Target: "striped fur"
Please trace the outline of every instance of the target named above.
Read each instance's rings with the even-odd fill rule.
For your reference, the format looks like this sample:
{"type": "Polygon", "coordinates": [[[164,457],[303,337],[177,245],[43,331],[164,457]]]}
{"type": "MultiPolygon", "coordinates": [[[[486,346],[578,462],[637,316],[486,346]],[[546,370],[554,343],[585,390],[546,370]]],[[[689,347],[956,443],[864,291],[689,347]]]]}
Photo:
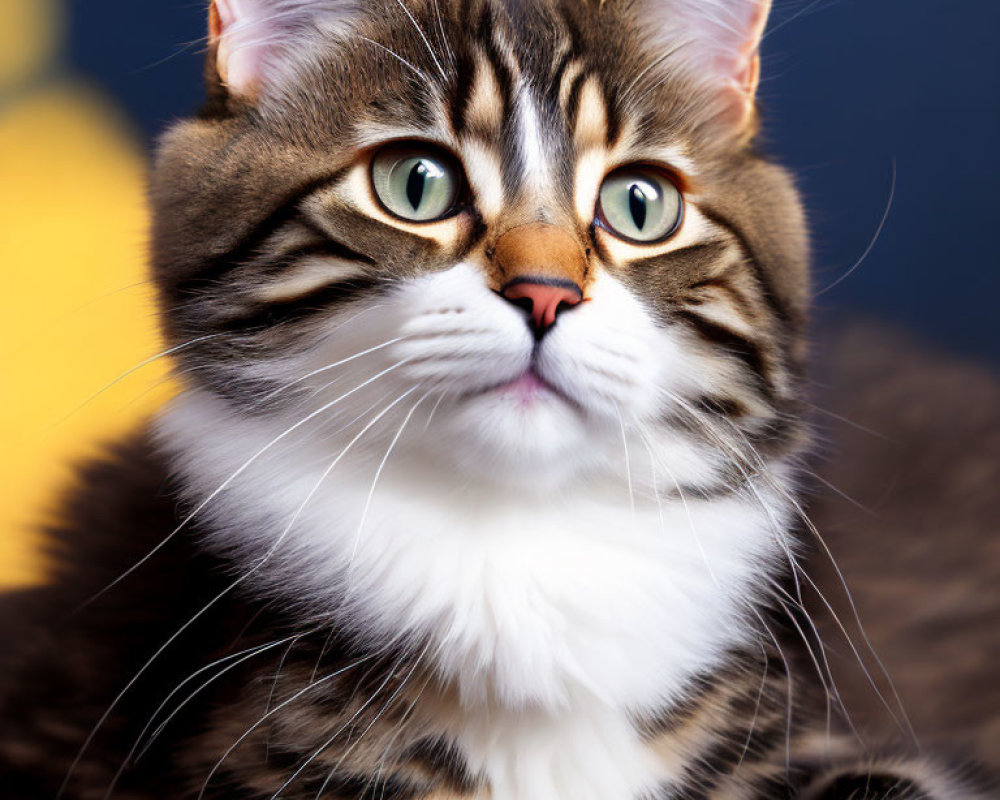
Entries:
{"type": "Polygon", "coordinates": [[[25,602],[35,614],[55,614],[115,581],[64,639],[17,627],[28,644],[6,666],[12,727],[0,739],[19,797],[45,796],[65,778],[62,797],[341,798],[353,800],[722,800],[977,797],[921,760],[865,761],[831,712],[823,653],[802,616],[795,459],[809,443],[802,408],[808,280],[806,224],[791,178],[753,147],[759,40],[769,3],[671,0],[367,0],[363,3],[221,0],[213,6],[209,102],[202,116],[174,127],[162,140],[153,175],[154,270],[167,334],[186,390],[150,431],[87,473],[59,532],[71,561],[98,568],[66,570],[59,594],[25,602]],[[370,165],[383,144],[418,141],[450,155],[462,185],[454,209],[433,223],[406,222],[375,198],[370,165]],[[683,196],[683,217],[674,234],[647,246],[614,234],[595,213],[603,179],[622,165],[654,166],[683,196]],[[579,292],[544,335],[504,293],[513,280],[568,284],[579,292]],[[128,569],[139,565],[158,578],[146,585],[128,569]],[[64,713],[53,706],[60,695],[79,699],[64,713]],[[39,663],[50,665],[44,682],[29,680],[39,663]],[[114,700],[121,677],[136,679],[114,700]]]}

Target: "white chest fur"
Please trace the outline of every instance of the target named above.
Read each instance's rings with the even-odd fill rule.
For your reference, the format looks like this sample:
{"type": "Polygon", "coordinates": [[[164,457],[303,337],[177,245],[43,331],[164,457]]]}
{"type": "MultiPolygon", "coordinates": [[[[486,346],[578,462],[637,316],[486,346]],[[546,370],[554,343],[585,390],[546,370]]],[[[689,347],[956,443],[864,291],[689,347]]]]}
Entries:
{"type": "Polygon", "coordinates": [[[659,501],[596,482],[581,482],[578,488],[536,497],[448,483],[415,456],[402,453],[382,471],[372,492],[377,459],[343,460],[333,476],[308,446],[280,448],[252,460],[274,434],[254,422],[220,418],[220,408],[205,401],[180,403],[161,423],[190,486],[202,487],[202,498],[226,484],[204,511],[214,522],[213,544],[231,550],[249,568],[257,566],[261,586],[315,613],[329,612],[379,642],[411,634],[428,643],[428,659],[457,689],[460,711],[447,723],[470,763],[488,779],[494,800],[630,800],[664,777],[646,753],[631,721],[635,713],[653,713],[675,702],[693,674],[712,669],[728,648],[752,639],[753,628],[747,608],[780,555],[784,508],[762,488],[754,499],[733,495],[711,500],[659,501]]]}

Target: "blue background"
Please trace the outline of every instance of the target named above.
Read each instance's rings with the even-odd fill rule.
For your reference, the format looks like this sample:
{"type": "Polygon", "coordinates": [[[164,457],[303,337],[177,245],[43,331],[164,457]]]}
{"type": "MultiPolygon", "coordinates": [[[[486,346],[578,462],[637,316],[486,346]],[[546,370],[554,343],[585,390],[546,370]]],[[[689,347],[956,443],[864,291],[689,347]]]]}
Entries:
{"type": "MultiPolygon", "coordinates": [[[[996,307],[1000,286],[1000,209],[995,188],[1000,177],[1000,3],[995,0],[777,0],[763,50],[764,68],[760,97],[765,116],[764,147],[797,173],[810,211],[814,239],[817,312],[820,317],[860,312],[900,323],[949,348],[1000,362],[996,307]],[[882,234],[872,243],[888,206],[882,234]]],[[[171,121],[198,108],[202,97],[202,44],[206,4],[195,0],[72,0],[68,50],[72,65],[101,84],[128,112],[149,142],[171,121]]]]}

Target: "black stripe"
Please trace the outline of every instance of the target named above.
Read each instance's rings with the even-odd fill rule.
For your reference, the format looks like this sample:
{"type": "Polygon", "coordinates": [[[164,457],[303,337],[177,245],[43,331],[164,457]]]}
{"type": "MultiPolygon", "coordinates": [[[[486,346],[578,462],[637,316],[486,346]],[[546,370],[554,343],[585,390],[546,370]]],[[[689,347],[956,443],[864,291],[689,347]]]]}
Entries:
{"type": "MultiPolygon", "coordinates": [[[[749,299],[742,294],[728,278],[734,269],[734,265],[725,269],[721,274],[692,283],[688,288],[689,290],[712,289],[718,289],[729,297],[732,303],[746,318],[753,315],[754,309],[749,299]]],[[[696,298],[697,305],[702,303],[701,298],[696,298]]]]}
{"type": "MultiPolygon", "coordinates": [[[[728,243],[720,241],[709,241],[689,245],[658,255],[634,259],[627,262],[630,272],[642,272],[663,271],[676,262],[688,262],[684,265],[694,269],[704,266],[705,270],[714,265],[714,262],[723,256],[729,247],[728,243]],[[696,258],[698,263],[689,263],[696,258]]],[[[696,288],[693,284],[690,288],[696,288]]]]}
{"type": "Polygon", "coordinates": [[[748,412],[745,406],[737,400],[732,398],[703,396],[694,403],[695,407],[708,414],[730,418],[739,418],[745,416],[748,412]]]}
{"type": "Polygon", "coordinates": [[[616,89],[604,83],[602,85],[602,95],[604,99],[605,111],[607,124],[606,137],[606,143],[609,148],[613,148],[617,143],[621,135],[623,128],[623,122],[621,113],[619,107],[616,89]]]}
{"type": "Polygon", "coordinates": [[[740,745],[742,764],[752,764],[767,761],[774,757],[776,752],[781,752],[783,758],[787,732],[786,726],[787,720],[783,713],[769,726],[763,725],[759,717],[753,729],[740,745]]]}
{"type": "Polygon", "coordinates": [[[335,305],[351,301],[385,286],[385,282],[372,278],[358,278],[332,283],[291,300],[274,302],[259,306],[238,315],[226,318],[220,327],[226,332],[246,332],[252,330],[265,330],[281,324],[298,322],[309,317],[328,312],[335,305]]]}
{"type": "Polygon", "coordinates": [[[412,762],[419,765],[440,779],[458,794],[471,794],[475,787],[475,781],[469,772],[462,754],[457,746],[443,738],[428,737],[420,740],[405,750],[400,757],[400,762],[412,762]]]}
{"type": "Polygon", "coordinates": [[[689,680],[681,699],[654,716],[641,720],[642,735],[647,742],[666,734],[678,732],[702,709],[709,698],[720,691],[720,674],[695,675],[689,680]]]}
{"type": "Polygon", "coordinates": [[[459,57],[456,70],[457,76],[457,82],[454,88],[449,102],[449,106],[452,128],[456,136],[460,136],[465,129],[467,108],[475,81],[476,67],[475,59],[469,57],[464,51],[459,57]]]}
{"type": "Polygon", "coordinates": [[[792,800],[799,795],[794,785],[782,775],[777,775],[764,778],[755,783],[747,800],[792,800]]]}
{"type": "Polygon", "coordinates": [[[573,61],[573,55],[571,49],[567,49],[556,63],[553,72],[551,79],[549,81],[549,86],[551,93],[550,98],[558,99],[559,90],[562,82],[563,76],[570,63],[573,61]]]}
{"type": "Polygon", "coordinates": [[[744,253],[758,283],[765,301],[772,312],[784,323],[798,325],[802,323],[801,315],[793,314],[775,290],[765,271],[756,257],[753,249],[740,227],[716,211],[702,204],[700,211],[711,222],[725,229],[736,239],[744,253]]]}
{"type": "Polygon", "coordinates": [[[574,56],[578,56],[582,53],[587,52],[588,48],[584,42],[582,32],[578,25],[574,15],[577,9],[575,5],[564,2],[559,8],[561,20],[565,29],[569,33],[570,41],[570,51],[574,56]]]}
{"type": "Polygon", "coordinates": [[[391,774],[385,776],[384,769],[373,775],[359,775],[335,771],[331,773],[327,772],[325,766],[319,765],[314,771],[318,773],[316,777],[301,781],[300,785],[303,795],[296,792],[296,796],[307,797],[311,796],[320,797],[320,792],[324,797],[335,798],[350,798],[354,800],[416,800],[425,793],[404,779],[391,774]]]}
{"type": "Polygon", "coordinates": [[[762,355],[756,344],[750,340],[717,323],[712,322],[689,310],[676,310],[672,316],[689,324],[705,341],[723,348],[729,353],[740,360],[757,376],[767,383],[767,373],[762,355]]]}
{"type": "Polygon", "coordinates": [[[456,245],[452,261],[458,261],[463,259],[478,245],[482,242],[488,231],[487,226],[474,208],[470,208],[470,212],[473,216],[473,221],[468,231],[456,245]]]}
{"type": "Polygon", "coordinates": [[[303,246],[276,256],[275,269],[268,270],[268,272],[283,271],[300,260],[313,256],[327,257],[374,266],[377,262],[371,257],[355,250],[343,243],[332,239],[326,239],[322,241],[303,246]]]}
{"type": "Polygon", "coordinates": [[[818,796],[817,800],[930,800],[929,796],[924,792],[911,780],[894,775],[878,773],[880,774],[858,774],[842,775],[837,778],[818,796]]]}
{"type": "Polygon", "coordinates": [[[212,258],[194,275],[181,280],[169,288],[175,298],[190,293],[220,280],[254,256],[268,239],[300,214],[300,205],[304,199],[341,179],[349,168],[345,167],[330,174],[315,178],[298,187],[278,202],[270,213],[247,233],[228,251],[212,258]]]}
{"type": "Polygon", "coordinates": [[[581,93],[584,82],[590,74],[585,70],[582,69],[574,78],[568,93],[565,112],[568,128],[570,132],[575,132],[576,128],[581,93]]]}

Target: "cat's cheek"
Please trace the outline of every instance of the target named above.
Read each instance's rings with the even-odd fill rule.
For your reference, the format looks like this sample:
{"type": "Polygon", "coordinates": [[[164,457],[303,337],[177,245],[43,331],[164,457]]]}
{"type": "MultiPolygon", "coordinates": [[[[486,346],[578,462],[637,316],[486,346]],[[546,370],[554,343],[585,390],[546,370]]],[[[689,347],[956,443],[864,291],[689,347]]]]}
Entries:
{"type": "Polygon", "coordinates": [[[683,340],[671,330],[659,327],[646,303],[608,273],[600,272],[596,277],[588,302],[563,317],[541,347],[538,355],[541,374],[584,409],[594,425],[651,424],[661,419],[673,393],[688,393],[695,366],[683,340]]]}

